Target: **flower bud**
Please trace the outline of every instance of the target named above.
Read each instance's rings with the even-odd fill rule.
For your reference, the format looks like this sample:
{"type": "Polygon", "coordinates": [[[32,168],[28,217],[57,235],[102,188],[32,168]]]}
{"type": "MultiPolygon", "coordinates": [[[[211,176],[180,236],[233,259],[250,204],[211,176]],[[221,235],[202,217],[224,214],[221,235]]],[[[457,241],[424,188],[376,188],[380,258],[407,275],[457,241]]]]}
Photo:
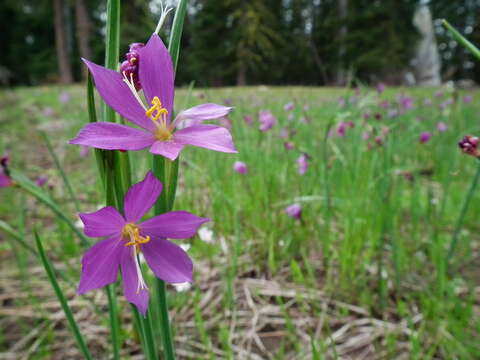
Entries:
{"type": "Polygon", "coordinates": [[[480,153],[478,150],[478,146],[480,139],[474,136],[470,136],[466,135],[468,136],[464,136],[462,140],[460,140],[458,144],[460,148],[463,152],[467,154],[475,157],[480,158],[480,153]]]}
{"type": "Polygon", "coordinates": [[[120,72],[126,76],[127,80],[132,81],[132,79],[137,91],[141,90],[141,85],[138,77],[139,55],[139,50],[145,45],[142,43],[133,43],[129,45],[129,50],[125,56],[127,60],[123,61],[120,67],[120,72]]]}

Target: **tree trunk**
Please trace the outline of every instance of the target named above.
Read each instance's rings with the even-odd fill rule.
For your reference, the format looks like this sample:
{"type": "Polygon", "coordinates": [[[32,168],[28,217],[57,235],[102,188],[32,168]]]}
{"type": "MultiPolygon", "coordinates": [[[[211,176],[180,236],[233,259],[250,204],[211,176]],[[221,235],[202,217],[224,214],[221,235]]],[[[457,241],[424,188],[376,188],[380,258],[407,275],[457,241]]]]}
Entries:
{"type": "MultiPolygon", "coordinates": [[[[84,0],[75,0],[75,7],[76,29],[76,34],[79,48],[80,56],[83,58],[91,60],[92,58],[91,53],[92,55],[90,44],[90,35],[91,25],[86,5],[84,0]]],[[[87,72],[87,68],[83,66],[84,70],[82,73],[83,78],[86,78],[87,72]]]]}
{"type": "Polygon", "coordinates": [[[57,56],[60,75],[60,82],[66,84],[73,82],[73,78],[70,64],[70,60],[68,50],[64,20],[63,15],[64,4],[63,0],[53,0],[54,12],[55,40],[56,50],[57,56]]]}
{"type": "Polygon", "coordinates": [[[237,86],[245,86],[247,82],[246,79],[246,72],[247,72],[245,64],[242,61],[239,65],[239,66],[237,74],[237,86]]]}
{"type": "Polygon", "coordinates": [[[339,50],[339,54],[338,52],[339,58],[338,67],[336,75],[336,85],[345,85],[346,81],[346,76],[345,61],[344,63],[346,53],[345,44],[347,33],[348,30],[346,20],[348,13],[348,0],[338,0],[338,13],[339,17],[343,22],[343,23],[339,31],[339,43],[340,45],[339,50]]]}

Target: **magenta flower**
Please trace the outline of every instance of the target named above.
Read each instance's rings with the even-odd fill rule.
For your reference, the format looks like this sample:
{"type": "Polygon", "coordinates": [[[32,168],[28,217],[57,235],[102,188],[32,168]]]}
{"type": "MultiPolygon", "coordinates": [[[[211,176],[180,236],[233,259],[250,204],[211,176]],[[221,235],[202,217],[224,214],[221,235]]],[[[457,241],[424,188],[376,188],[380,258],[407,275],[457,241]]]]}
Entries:
{"type": "Polygon", "coordinates": [[[248,169],[247,165],[243,162],[239,161],[236,161],[233,166],[234,171],[238,172],[240,174],[244,175],[248,173],[248,169]]]}
{"type": "Polygon", "coordinates": [[[471,136],[467,135],[462,138],[463,139],[458,142],[458,145],[463,152],[469,155],[473,156],[477,158],[480,158],[480,152],[478,148],[478,147],[480,140],[479,138],[475,136],[471,136]]]}
{"type": "Polygon", "coordinates": [[[253,125],[253,117],[250,115],[245,115],[243,118],[245,123],[249,126],[253,125]]]}
{"type": "Polygon", "coordinates": [[[293,102],[290,102],[284,105],[284,110],[287,111],[292,111],[294,109],[294,105],[293,102]]]}
{"type": "Polygon", "coordinates": [[[59,97],[59,101],[62,105],[66,105],[70,100],[70,94],[67,92],[65,91],[61,93],[59,97]]]}
{"type": "Polygon", "coordinates": [[[463,102],[466,104],[468,104],[472,102],[473,98],[471,95],[465,95],[463,98],[463,102]]]}
{"type": "Polygon", "coordinates": [[[432,133],[430,132],[423,132],[420,134],[419,141],[421,143],[427,143],[430,139],[432,135],[432,133]]]}
{"type": "Polygon", "coordinates": [[[413,102],[413,98],[409,96],[402,96],[400,99],[400,104],[403,109],[406,110],[412,109],[414,105],[413,102]]]}
{"type": "Polygon", "coordinates": [[[237,153],[229,131],[222,127],[201,123],[206,120],[220,119],[228,114],[232,108],[210,103],[199,105],[179,113],[175,120],[171,121],[174,96],[174,74],[171,59],[167,50],[158,35],[153,34],[146,45],[137,50],[138,54],[138,69],[139,81],[150,107],[145,106],[136,90],[133,76],[127,77],[126,72],[122,74],[84,60],[93,77],[98,91],[106,103],[123,117],[143,129],[142,130],[119,124],[104,122],[91,123],[82,128],[77,136],[68,143],[83,145],[106,150],[141,150],[149,147],[152,153],[164,156],[172,160],[176,159],[181,150],[187,145],[191,145],[228,153],[237,153]],[[193,121],[192,125],[176,131],[177,126],[186,120],[193,121]]]}
{"type": "Polygon", "coordinates": [[[3,187],[8,187],[13,185],[13,182],[10,176],[10,172],[8,166],[9,161],[10,159],[9,155],[5,154],[0,159],[0,188],[3,187]]]}
{"type": "Polygon", "coordinates": [[[284,142],[284,144],[285,150],[289,151],[294,149],[295,146],[293,142],[286,141],[288,142],[284,142]]]}
{"type": "Polygon", "coordinates": [[[48,179],[46,176],[42,175],[38,176],[35,180],[35,184],[41,187],[47,183],[48,179]]]}
{"type": "Polygon", "coordinates": [[[91,290],[103,287],[116,281],[119,267],[122,273],[124,295],[129,302],[134,304],[144,315],[147,311],[149,298],[148,288],[143,277],[138,254],[142,252],[147,264],[157,277],[169,283],[192,282],[192,262],[186,252],[165,238],[179,239],[191,237],[195,234],[200,225],[210,220],[199,217],[184,211],[175,211],[162,214],[145,221],[140,221],[153,205],[162,191],[162,185],[149,170],[143,181],[132,186],[125,195],[124,206],[124,215],[120,214],[116,209],[110,206],[105,207],[93,213],[84,213],[79,215],[84,225],[84,233],[90,237],[105,237],[105,239],[92,246],[84,255],[82,259],[82,272],[77,293],[82,294],[91,290]]]}
{"type": "Polygon", "coordinates": [[[443,122],[438,122],[436,128],[437,126],[437,130],[441,132],[444,132],[448,130],[448,126],[443,122]]]}
{"type": "Polygon", "coordinates": [[[296,203],[287,207],[285,210],[288,216],[299,220],[301,219],[302,212],[302,208],[300,204],[296,203]]]}
{"type": "Polygon", "coordinates": [[[346,123],[342,121],[342,122],[339,123],[336,128],[336,134],[341,137],[345,136],[346,129],[347,127],[347,123],[346,123]]]}
{"type": "Polygon", "coordinates": [[[259,116],[259,120],[261,124],[259,128],[260,131],[264,131],[264,132],[269,130],[275,125],[276,121],[276,120],[273,114],[269,111],[260,111],[259,116]]]}
{"type": "Polygon", "coordinates": [[[307,171],[309,166],[309,161],[308,163],[309,158],[308,154],[304,153],[298,157],[296,161],[298,170],[298,173],[303,176],[307,171]]]}
{"type": "Polygon", "coordinates": [[[381,94],[385,91],[385,87],[384,83],[378,83],[376,87],[377,92],[380,94],[381,94]]]}

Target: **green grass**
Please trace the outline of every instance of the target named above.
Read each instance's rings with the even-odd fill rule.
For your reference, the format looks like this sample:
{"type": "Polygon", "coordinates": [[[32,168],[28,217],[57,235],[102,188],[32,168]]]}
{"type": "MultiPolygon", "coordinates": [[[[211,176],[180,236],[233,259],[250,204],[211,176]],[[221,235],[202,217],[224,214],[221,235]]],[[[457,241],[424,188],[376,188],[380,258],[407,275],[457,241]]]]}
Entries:
{"type": "MultiPolygon", "coordinates": [[[[295,309],[281,296],[272,296],[268,301],[286,320],[274,330],[284,331],[283,339],[269,349],[272,358],[283,359],[303,350],[319,359],[336,357],[329,338],[336,332],[335,322],[326,323],[321,331],[308,333],[305,340],[297,330],[295,320],[298,314],[307,314],[314,321],[327,314],[320,299],[305,297],[308,290],[320,290],[327,298],[365,308],[369,317],[395,323],[404,322],[410,332],[390,332],[372,343],[376,353],[394,359],[402,349],[413,359],[476,359],[480,351],[479,289],[478,216],[480,209],[480,190],[474,193],[452,261],[447,268],[447,254],[455,224],[477,165],[476,159],[461,154],[455,143],[465,134],[479,134],[479,94],[470,105],[462,102],[462,93],[435,97],[432,89],[390,89],[379,98],[373,91],[364,88],[356,101],[341,108],[337,105],[338,96],[353,97],[354,91],[326,88],[250,88],[197,89],[189,99],[186,90],[178,90],[176,110],[204,102],[221,102],[228,97],[235,108],[231,116],[233,136],[240,154],[230,155],[191,147],[182,152],[179,183],[175,208],[211,218],[216,241],[209,245],[194,237],[190,252],[197,263],[217,271],[223,289],[220,314],[241,309],[236,281],[248,277],[276,280],[286,288],[303,287],[306,292],[297,294],[295,309]],[[392,119],[385,117],[386,111],[377,105],[383,99],[394,100],[401,92],[414,96],[416,108],[392,119]],[[243,115],[253,115],[256,122],[258,110],[271,110],[278,122],[270,132],[258,132],[258,121],[250,128],[243,120],[243,115]],[[355,126],[342,137],[324,135],[331,124],[333,131],[340,120],[353,121],[355,126]],[[310,155],[310,167],[304,176],[298,175],[295,162],[302,151],[310,155]],[[303,204],[302,222],[286,217],[285,207],[295,202],[303,204]],[[286,151],[279,135],[281,127],[289,127],[296,150],[286,151]],[[243,176],[231,170],[235,160],[245,161],[250,172],[243,176]],[[289,100],[295,103],[294,120],[289,122],[283,107],[289,100]],[[387,127],[388,132],[381,147],[367,145],[387,127]],[[459,96],[458,101],[442,112],[437,105],[451,96],[459,96]],[[434,133],[429,143],[420,144],[418,138],[422,130],[434,133]],[[378,112],[384,115],[383,120],[364,119],[362,114],[378,112]],[[439,120],[448,124],[448,131],[441,133],[435,129],[439,120]],[[372,134],[370,141],[362,140],[362,133],[368,129],[372,134]],[[422,106],[425,97],[433,100],[433,106],[422,106]]],[[[31,178],[47,173],[52,188],[48,190],[71,218],[75,220],[75,207],[38,129],[47,133],[84,212],[95,210],[102,200],[93,152],[86,158],[79,157],[79,148],[66,144],[87,121],[85,88],[75,86],[63,89],[56,87],[19,88],[0,93],[0,149],[10,149],[12,167],[20,169],[31,178]],[[71,94],[71,102],[61,105],[57,96],[65,90],[71,94]]],[[[0,216],[13,227],[27,234],[26,240],[32,245],[31,228],[36,223],[51,260],[78,263],[69,276],[76,281],[80,267],[81,247],[68,228],[56,220],[48,209],[21,195],[18,189],[1,189],[0,216]]],[[[203,273],[197,267],[197,281],[203,284],[188,293],[170,293],[169,301],[177,310],[190,306],[194,338],[201,344],[206,358],[217,358],[219,348],[225,358],[235,358],[232,344],[237,344],[225,323],[208,324],[218,313],[203,312],[199,304],[209,287],[202,283],[203,273]]],[[[150,159],[145,152],[131,153],[134,180],[143,179],[150,159]]],[[[37,261],[15,243],[15,252],[21,251],[23,257],[6,259],[7,266],[28,271],[27,264],[37,261]]],[[[56,342],[54,335],[45,338],[37,358],[48,358],[49,343],[56,342]]],[[[0,336],[0,351],[7,351],[12,341],[0,336]]],[[[346,308],[336,314],[346,322],[353,316],[346,308]]],[[[9,253],[12,242],[1,241],[0,249],[9,253]]],[[[27,298],[18,301],[20,305],[30,302],[27,298]]]]}

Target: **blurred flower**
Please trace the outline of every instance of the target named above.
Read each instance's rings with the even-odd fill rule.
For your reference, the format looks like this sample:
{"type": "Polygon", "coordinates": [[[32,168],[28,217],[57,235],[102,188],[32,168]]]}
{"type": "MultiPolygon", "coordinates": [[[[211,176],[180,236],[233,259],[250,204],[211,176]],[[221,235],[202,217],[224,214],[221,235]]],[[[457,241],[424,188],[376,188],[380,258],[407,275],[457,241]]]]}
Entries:
{"type": "Polygon", "coordinates": [[[249,126],[251,126],[253,123],[253,117],[250,115],[245,115],[243,118],[245,123],[249,126]]]}
{"type": "Polygon", "coordinates": [[[443,122],[438,122],[436,126],[438,131],[443,132],[447,131],[448,130],[448,126],[443,122]]]}
{"type": "Polygon", "coordinates": [[[293,113],[289,113],[287,116],[287,121],[291,122],[292,121],[293,121],[295,117],[293,113]]]}
{"type": "Polygon", "coordinates": [[[294,143],[292,142],[284,142],[284,146],[287,151],[295,149],[294,148],[294,143]]]}
{"type": "Polygon", "coordinates": [[[53,108],[49,107],[45,107],[43,110],[43,115],[47,117],[49,117],[53,116],[54,112],[53,108]]]}
{"type": "Polygon", "coordinates": [[[376,91],[380,94],[381,94],[385,91],[385,87],[384,83],[378,83],[376,87],[376,91]]]}
{"type": "Polygon", "coordinates": [[[229,106],[233,105],[232,104],[232,99],[228,98],[224,99],[224,105],[229,106]]]}
{"type": "Polygon", "coordinates": [[[430,139],[432,135],[432,133],[427,131],[428,132],[422,132],[419,137],[419,142],[422,143],[427,143],[430,139]]]}
{"type": "Polygon", "coordinates": [[[61,93],[59,97],[59,102],[64,105],[68,103],[70,100],[70,94],[67,92],[65,91],[61,93]]]}
{"type": "Polygon", "coordinates": [[[480,140],[478,137],[472,136],[465,136],[459,141],[458,145],[463,152],[469,155],[473,156],[477,158],[480,158],[480,152],[478,149],[478,145],[480,140]]]}
{"type": "Polygon", "coordinates": [[[390,109],[387,113],[387,117],[390,118],[394,118],[398,116],[399,115],[399,111],[396,109],[390,109]]]}
{"type": "Polygon", "coordinates": [[[338,99],[338,103],[337,103],[340,108],[342,108],[346,106],[346,102],[345,98],[341,97],[338,99]]]}
{"type": "Polygon", "coordinates": [[[384,138],[381,136],[376,136],[374,140],[375,142],[378,146],[382,146],[384,143],[384,138]]]}
{"type": "Polygon", "coordinates": [[[44,185],[45,185],[48,180],[49,179],[45,176],[38,176],[35,181],[36,185],[40,186],[40,187],[44,185]]]}
{"type": "Polygon", "coordinates": [[[436,91],[434,95],[436,97],[442,97],[444,94],[442,90],[440,89],[436,91]]]}
{"type": "Polygon", "coordinates": [[[294,203],[286,208],[285,210],[288,216],[292,218],[300,220],[302,215],[302,208],[300,204],[296,203],[294,203]]]}
{"type": "Polygon", "coordinates": [[[400,103],[401,107],[405,110],[408,110],[413,108],[413,98],[409,96],[402,96],[400,99],[400,103]]]}
{"type": "Polygon", "coordinates": [[[198,235],[200,239],[206,243],[210,243],[210,244],[214,242],[214,233],[211,229],[206,226],[202,226],[198,231],[198,235]]]}
{"type": "Polygon", "coordinates": [[[139,254],[142,253],[148,265],[157,277],[169,283],[191,282],[193,264],[187,253],[181,247],[165,239],[170,238],[177,239],[194,236],[199,227],[210,219],[198,217],[185,211],[175,211],[162,214],[140,223],[140,219],[149,211],[162,191],[162,185],[149,170],[144,180],[132,186],[126,194],[124,202],[124,214],[119,213],[114,207],[108,206],[93,213],[83,213],[79,215],[84,225],[84,233],[90,237],[107,237],[93,246],[82,257],[82,271],[78,291],[79,295],[91,290],[100,288],[116,281],[119,268],[121,268],[124,294],[128,301],[136,306],[141,313],[145,315],[148,307],[149,293],[139,262],[139,254]]]}
{"type": "Polygon", "coordinates": [[[336,128],[336,134],[341,137],[345,136],[346,129],[347,127],[346,123],[342,121],[342,122],[339,123],[336,128]]]}
{"type": "Polygon", "coordinates": [[[382,114],[378,112],[377,111],[374,115],[375,120],[381,120],[382,118],[382,114]]]}
{"type": "Polygon", "coordinates": [[[366,131],[365,130],[362,134],[362,139],[364,140],[368,140],[370,137],[370,132],[366,131]]]}
{"type": "Polygon", "coordinates": [[[282,128],[280,131],[280,137],[284,139],[288,138],[289,136],[289,129],[287,128],[282,128]]]}
{"type": "Polygon", "coordinates": [[[0,159],[0,188],[3,187],[8,187],[13,185],[13,182],[10,176],[10,172],[8,166],[8,164],[10,160],[10,158],[8,154],[4,154],[0,159]]]}
{"type": "Polygon", "coordinates": [[[468,104],[472,102],[473,98],[471,95],[465,95],[463,98],[463,102],[466,104],[468,104]]]}
{"type": "Polygon", "coordinates": [[[287,111],[292,111],[294,109],[294,105],[293,102],[290,102],[284,105],[284,110],[287,111]]]}
{"type": "Polygon", "coordinates": [[[269,130],[275,125],[276,121],[275,117],[273,115],[270,111],[260,111],[259,116],[259,120],[261,124],[259,128],[260,131],[264,131],[264,132],[269,130]]]}
{"type": "Polygon", "coordinates": [[[387,100],[385,100],[380,103],[380,107],[385,108],[383,109],[388,109],[390,105],[389,101],[387,100]]]}
{"type": "Polygon", "coordinates": [[[364,120],[368,120],[370,117],[370,113],[366,112],[362,114],[362,116],[364,120]]]}
{"type": "Polygon", "coordinates": [[[345,123],[346,127],[350,128],[354,128],[355,126],[354,122],[353,121],[349,121],[345,123]]]}
{"type": "Polygon", "coordinates": [[[298,157],[296,161],[298,170],[298,172],[300,175],[304,175],[307,171],[309,166],[309,161],[308,163],[309,157],[305,152],[298,157]]]}
{"type": "Polygon", "coordinates": [[[236,161],[233,166],[234,171],[235,171],[243,175],[247,174],[248,173],[248,169],[247,165],[243,162],[239,161],[236,161]]]}
{"type": "Polygon", "coordinates": [[[162,41],[157,35],[153,34],[146,45],[138,49],[139,61],[138,74],[145,98],[153,105],[148,109],[137,93],[134,82],[125,75],[84,60],[94,79],[97,90],[106,103],[123,117],[142,128],[142,130],[119,124],[107,122],[97,122],[86,125],[70,143],[108,150],[141,150],[150,147],[150,152],[157,155],[161,155],[171,160],[175,160],[184,146],[191,145],[228,153],[237,153],[229,131],[225,128],[209,124],[201,124],[205,120],[213,120],[222,118],[230,112],[231,108],[211,103],[199,105],[187,110],[181,111],[172,122],[170,117],[173,109],[174,93],[174,77],[173,68],[170,56],[162,41]],[[194,124],[175,131],[186,119],[194,124]]]}

